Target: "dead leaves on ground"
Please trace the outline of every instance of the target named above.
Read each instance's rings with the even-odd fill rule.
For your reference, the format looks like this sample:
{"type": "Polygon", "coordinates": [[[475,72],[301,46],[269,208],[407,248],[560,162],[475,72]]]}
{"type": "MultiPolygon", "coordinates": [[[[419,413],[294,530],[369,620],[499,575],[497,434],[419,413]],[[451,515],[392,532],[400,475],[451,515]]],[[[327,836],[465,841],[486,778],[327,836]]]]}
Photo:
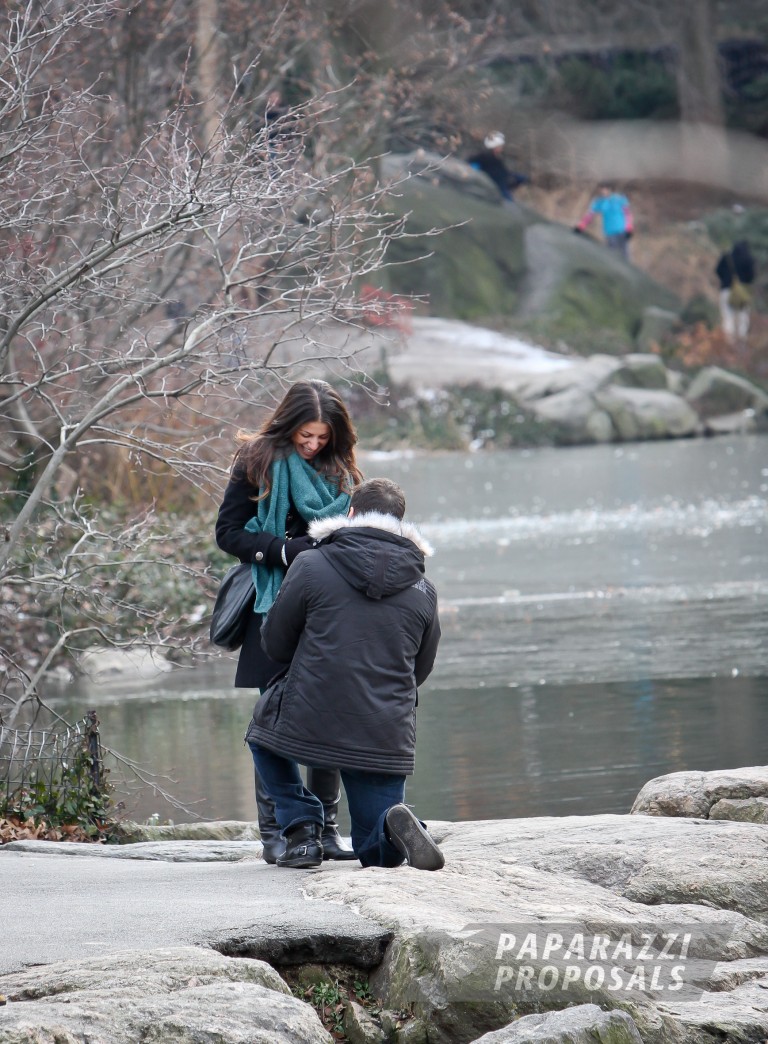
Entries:
{"type": "Polygon", "coordinates": [[[22,840],[37,840],[97,843],[102,839],[90,836],[82,827],[75,825],[63,825],[59,827],[51,827],[44,821],[37,821],[31,817],[24,822],[18,817],[10,816],[6,818],[0,818],[0,844],[22,840]]]}

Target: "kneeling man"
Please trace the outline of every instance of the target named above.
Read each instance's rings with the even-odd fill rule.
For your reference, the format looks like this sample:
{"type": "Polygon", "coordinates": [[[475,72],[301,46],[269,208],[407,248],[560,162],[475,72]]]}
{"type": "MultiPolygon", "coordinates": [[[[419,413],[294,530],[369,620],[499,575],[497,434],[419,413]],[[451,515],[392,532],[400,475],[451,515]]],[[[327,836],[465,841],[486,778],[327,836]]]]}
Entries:
{"type": "Polygon", "coordinates": [[[441,852],[422,824],[403,803],[406,776],[414,772],[416,691],[432,671],[440,635],[435,586],[424,576],[424,559],[432,550],[413,525],[403,521],[406,500],[399,486],[387,479],[370,479],[354,489],[348,515],[313,521],[308,534],[319,542],[316,549],[299,554],[292,564],[262,627],[262,645],[271,658],[286,665],[285,672],[273,680],[259,699],[246,737],[263,784],[275,801],[276,818],[286,839],[286,853],[277,860],[278,866],[304,869],[322,864],[323,803],[303,785],[298,764],[339,768],[350,811],[352,845],[362,865],[393,867],[405,862],[418,869],[439,870],[445,863],[441,852]]]}

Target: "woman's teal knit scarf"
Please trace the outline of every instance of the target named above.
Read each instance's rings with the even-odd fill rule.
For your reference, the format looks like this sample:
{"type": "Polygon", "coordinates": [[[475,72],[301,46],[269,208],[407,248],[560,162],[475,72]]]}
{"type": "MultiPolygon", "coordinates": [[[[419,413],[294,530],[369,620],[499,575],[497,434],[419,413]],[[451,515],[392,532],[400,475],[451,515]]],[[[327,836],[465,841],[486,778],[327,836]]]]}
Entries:
{"type": "MultiPolygon", "coordinates": [[[[269,496],[258,502],[257,515],[244,526],[248,532],[267,532],[281,538],[285,537],[287,517],[291,500],[301,516],[307,521],[345,514],[351,500],[347,493],[339,492],[338,484],[323,477],[294,450],[287,458],[276,459],[271,466],[271,488],[269,496]]],[[[265,613],[271,608],[285,574],[285,568],[281,566],[272,568],[263,563],[253,564],[252,573],[257,593],[254,609],[258,613],[265,613]]]]}

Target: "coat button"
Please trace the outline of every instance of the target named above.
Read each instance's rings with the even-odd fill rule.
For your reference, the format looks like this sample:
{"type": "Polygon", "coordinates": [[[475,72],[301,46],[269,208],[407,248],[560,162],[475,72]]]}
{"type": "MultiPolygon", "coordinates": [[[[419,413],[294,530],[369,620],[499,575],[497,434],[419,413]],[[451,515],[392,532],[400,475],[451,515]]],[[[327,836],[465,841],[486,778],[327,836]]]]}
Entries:
{"type": "Polygon", "coordinates": [[[254,559],[256,562],[260,562],[263,560],[264,556],[263,552],[259,551],[255,553],[254,559]]]}

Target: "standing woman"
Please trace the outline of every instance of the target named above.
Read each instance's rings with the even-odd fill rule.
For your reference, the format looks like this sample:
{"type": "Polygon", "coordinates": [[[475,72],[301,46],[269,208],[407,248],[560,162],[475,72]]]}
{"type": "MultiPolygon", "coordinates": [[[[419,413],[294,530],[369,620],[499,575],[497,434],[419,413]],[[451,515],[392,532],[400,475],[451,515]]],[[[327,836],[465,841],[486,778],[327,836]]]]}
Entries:
{"type": "MultiPolygon", "coordinates": [[[[240,652],[235,681],[235,687],[257,687],[263,692],[271,678],[285,668],[265,655],[260,642],[261,622],[273,603],[287,568],[297,555],[314,547],[306,532],[310,521],[347,513],[351,490],[363,479],[355,460],[356,433],[343,400],[327,382],[314,379],[294,383],[274,412],[254,435],[240,432],[229,481],[216,522],[217,546],[245,563],[252,563],[256,593],[255,603],[240,652]]],[[[341,781],[337,769],[309,768],[307,786],[322,802],[326,818],[321,840],[326,859],[354,859],[354,853],[339,836],[337,823],[341,781]]],[[[265,862],[275,863],[285,847],[271,801],[256,773],[256,801],[265,862]]]]}

